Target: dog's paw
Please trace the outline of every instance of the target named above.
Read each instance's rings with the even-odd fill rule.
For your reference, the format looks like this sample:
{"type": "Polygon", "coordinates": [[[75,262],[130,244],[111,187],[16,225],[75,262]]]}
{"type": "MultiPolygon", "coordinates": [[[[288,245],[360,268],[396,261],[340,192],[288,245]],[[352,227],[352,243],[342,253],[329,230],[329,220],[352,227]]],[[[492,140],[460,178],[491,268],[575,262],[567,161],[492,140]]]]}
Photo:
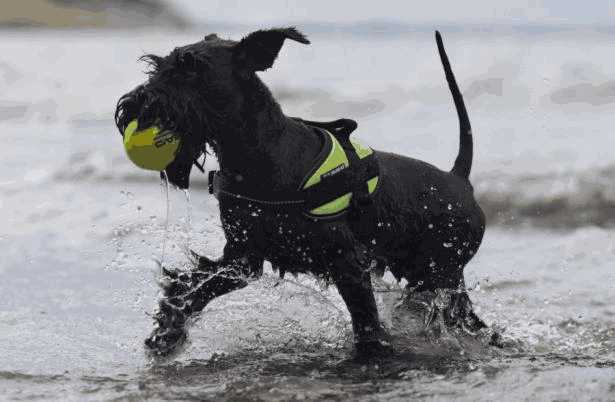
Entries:
{"type": "Polygon", "coordinates": [[[172,303],[172,299],[162,299],[154,316],[155,323],[155,327],[153,331],[145,341],[145,345],[151,355],[158,357],[167,356],[177,351],[184,343],[187,337],[186,322],[188,317],[179,307],[172,303]]]}
{"type": "Polygon", "coordinates": [[[355,344],[354,358],[359,361],[371,360],[380,358],[384,358],[392,355],[394,351],[393,347],[389,342],[381,340],[371,340],[369,341],[360,341],[355,344]]]}
{"type": "Polygon", "coordinates": [[[186,341],[187,337],[187,331],[183,328],[177,328],[173,327],[169,328],[163,328],[157,327],[152,333],[144,342],[145,345],[149,354],[154,357],[167,357],[175,353],[179,352],[186,341]]]}

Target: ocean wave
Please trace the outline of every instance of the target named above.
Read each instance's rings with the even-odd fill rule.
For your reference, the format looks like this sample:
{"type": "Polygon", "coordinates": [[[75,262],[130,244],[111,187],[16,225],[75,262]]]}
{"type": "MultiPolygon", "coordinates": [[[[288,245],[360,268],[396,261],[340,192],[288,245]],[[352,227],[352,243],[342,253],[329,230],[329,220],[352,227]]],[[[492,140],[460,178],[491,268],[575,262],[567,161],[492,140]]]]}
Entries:
{"type": "Polygon", "coordinates": [[[593,105],[603,105],[615,102],[615,81],[608,81],[603,83],[599,83],[595,85],[591,83],[583,83],[565,87],[556,90],[551,93],[550,97],[553,102],[558,104],[579,103],[587,103],[593,105]]]}
{"type": "Polygon", "coordinates": [[[478,177],[474,182],[478,201],[485,213],[490,224],[505,225],[527,225],[560,229],[586,226],[615,227],[615,191],[612,184],[615,180],[615,164],[606,167],[578,172],[566,172],[532,176],[506,177],[499,175],[478,177]]]}
{"type": "Polygon", "coordinates": [[[55,375],[31,374],[23,373],[16,371],[0,371],[0,380],[17,381],[23,381],[35,383],[41,383],[61,381],[67,378],[63,375],[55,375]]]}

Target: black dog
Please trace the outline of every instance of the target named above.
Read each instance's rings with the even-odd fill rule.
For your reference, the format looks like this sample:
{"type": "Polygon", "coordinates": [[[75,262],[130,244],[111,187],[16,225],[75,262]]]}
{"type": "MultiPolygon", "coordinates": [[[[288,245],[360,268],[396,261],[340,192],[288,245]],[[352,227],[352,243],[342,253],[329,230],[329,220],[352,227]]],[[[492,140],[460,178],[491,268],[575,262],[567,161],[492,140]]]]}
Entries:
{"type": "Polygon", "coordinates": [[[337,287],[351,314],[357,351],[367,353],[387,349],[387,333],[380,324],[369,273],[390,270],[398,280],[407,279],[409,291],[417,292],[450,289],[452,309],[445,312],[447,324],[477,330],[486,326],[474,314],[464,287],[463,269],[479,248],[485,228],[485,218],[473,195],[473,189],[468,179],[472,162],[472,135],[466,110],[438,33],[436,37],[441,58],[460,121],[460,149],[452,171],[444,172],[425,162],[386,152],[374,151],[364,164],[356,157],[347,137],[356,126],[351,120],[323,123],[308,122],[286,116],[255,72],[271,68],[286,38],[309,45],[307,38],[293,27],[255,31],[239,41],[224,40],[211,33],[198,43],[174,49],[167,57],[148,55],[143,58],[152,65],[148,81],[122,97],[117,104],[116,123],[122,134],[131,120],[138,119],[140,129],[157,124],[181,136],[182,146],[176,158],[165,171],[170,183],[186,189],[191,168],[209,145],[219,160],[220,171],[213,179],[227,242],[221,260],[214,261],[198,256],[198,267],[190,272],[165,271],[164,296],[156,314],[157,326],[145,343],[157,356],[172,353],[186,339],[186,320],[197,315],[213,298],[243,287],[262,274],[265,259],[282,272],[309,273],[333,282],[337,287]],[[348,157],[351,168],[339,167],[350,184],[332,181],[342,188],[340,192],[353,191],[352,202],[340,213],[320,219],[305,214],[309,194],[299,191],[326,144],[322,128],[335,132],[348,157]],[[378,176],[377,188],[373,191],[364,187],[369,174],[378,176]]]}

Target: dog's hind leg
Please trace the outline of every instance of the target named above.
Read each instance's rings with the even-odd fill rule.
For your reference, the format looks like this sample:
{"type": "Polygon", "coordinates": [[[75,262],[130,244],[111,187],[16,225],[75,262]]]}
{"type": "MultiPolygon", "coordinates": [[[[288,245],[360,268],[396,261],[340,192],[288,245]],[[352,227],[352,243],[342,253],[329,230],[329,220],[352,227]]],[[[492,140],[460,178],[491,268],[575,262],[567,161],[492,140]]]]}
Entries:
{"type": "Polygon", "coordinates": [[[463,275],[464,268],[476,252],[482,238],[482,231],[463,230],[459,232],[442,233],[424,237],[421,244],[416,248],[414,258],[407,263],[410,268],[404,276],[408,281],[404,303],[411,310],[425,310],[425,322],[428,327],[436,315],[441,315],[444,323],[449,327],[459,327],[472,334],[488,326],[474,313],[471,300],[468,296],[463,275]]]}
{"type": "Polygon", "coordinates": [[[259,277],[262,272],[263,258],[253,255],[240,255],[232,251],[228,243],[224,255],[219,261],[201,260],[197,269],[193,271],[180,273],[165,271],[165,277],[162,282],[164,296],[159,302],[158,310],[155,315],[156,326],[151,335],[146,339],[145,344],[154,355],[165,356],[177,350],[184,342],[187,336],[186,326],[188,319],[197,315],[209,302],[217,297],[238,289],[245,287],[250,279],[259,277]]]}

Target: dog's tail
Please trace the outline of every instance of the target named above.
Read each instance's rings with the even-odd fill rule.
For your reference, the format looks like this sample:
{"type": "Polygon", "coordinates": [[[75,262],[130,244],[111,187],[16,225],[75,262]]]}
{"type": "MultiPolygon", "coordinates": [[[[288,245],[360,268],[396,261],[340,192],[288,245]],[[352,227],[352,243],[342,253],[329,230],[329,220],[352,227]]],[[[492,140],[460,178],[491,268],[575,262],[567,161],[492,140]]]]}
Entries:
{"type": "Polygon", "coordinates": [[[449,87],[452,95],[459,119],[460,131],[460,145],[458,154],[451,172],[456,175],[463,178],[468,179],[470,174],[473,157],[473,143],[471,126],[461,92],[458,87],[447,56],[440,33],[436,30],[435,35],[439,53],[449,87]]]}

